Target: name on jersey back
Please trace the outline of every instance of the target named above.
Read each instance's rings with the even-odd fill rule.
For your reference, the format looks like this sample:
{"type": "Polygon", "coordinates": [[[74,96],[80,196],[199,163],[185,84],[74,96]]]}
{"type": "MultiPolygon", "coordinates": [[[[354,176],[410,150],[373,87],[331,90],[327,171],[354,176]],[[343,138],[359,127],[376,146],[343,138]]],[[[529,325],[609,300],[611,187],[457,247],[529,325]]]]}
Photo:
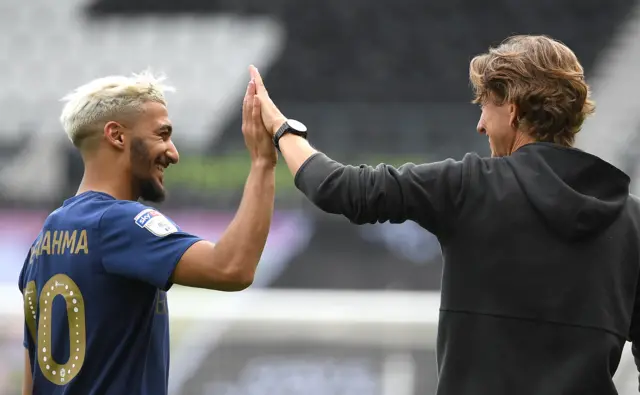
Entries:
{"type": "Polygon", "coordinates": [[[88,254],[88,238],[86,229],[81,229],[77,230],[46,230],[31,248],[31,257],[30,261],[42,255],[86,254],[88,254]]]}

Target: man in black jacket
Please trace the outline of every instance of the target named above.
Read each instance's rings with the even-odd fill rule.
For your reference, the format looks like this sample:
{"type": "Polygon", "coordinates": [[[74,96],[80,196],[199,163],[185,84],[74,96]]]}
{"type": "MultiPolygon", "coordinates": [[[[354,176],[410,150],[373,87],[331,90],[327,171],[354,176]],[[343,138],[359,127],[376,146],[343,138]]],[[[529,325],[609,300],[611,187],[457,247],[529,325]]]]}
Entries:
{"type": "Polygon", "coordinates": [[[285,118],[270,99],[257,70],[251,67],[262,119],[295,177],[296,186],[317,206],[328,213],[341,214],[356,224],[413,220],[438,237],[445,257],[437,348],[439,379],[437,395],[605,395],[617,393],[612,380],[626,340],[634,341],[634,355],[640,336],[637,285],[640,272],[640,212],[638,200],[629,194],[629,177],[619,169],[594,156],[572,147],[575,135],[594,108],[579,60],[567,46],[545,36],[515,36],[470,61],[470,79],[482,113],[476,129],[488,137],[493,158],[468,154],[460,161],[449,160],[419,165],[409,163],[397,168],[386,165],[353,167],[340,164],[312,148],[306,140],[306,128],[301,123],[285,118]]]}

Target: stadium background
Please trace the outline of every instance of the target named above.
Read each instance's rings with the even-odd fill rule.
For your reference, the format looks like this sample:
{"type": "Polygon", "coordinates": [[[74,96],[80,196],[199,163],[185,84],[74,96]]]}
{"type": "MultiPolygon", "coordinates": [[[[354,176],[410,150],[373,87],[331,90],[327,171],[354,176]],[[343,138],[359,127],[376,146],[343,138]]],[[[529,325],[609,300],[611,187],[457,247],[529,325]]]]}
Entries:
{"type": "MultiPolygon", "coordinates": [[[[307,0],[188,0],[0,1],[0,395],[18,395],[22,364],[21,300],[15,283],[25,254],[48,212],[74,193],[82,173],[81,163],[58,124],[59,98],[69,90],[96,77],[152,69],[165,72],[179,91],[169,96],[169,107],[176,131],[175,140],[181,152],[181,164],[167,172],[170,199],[160,207],[186,230],[214,239],[222,232],[237,206],[248,168],[240,131],[240,107],[250,62],[260,67],[270,92],[285,113],[308,124],[314,146],[347,163],[404,163],[459,158],[469,150],[488,155],[486,139],[474,133],[479,110],[471,104],[467,71],[469,58],[514,33],[548,34],[567,43],[582,60],[599,110],[580,135],[579,146],[604,157],[637,178],[640,113],[637,74],[640,69],[640,13],[635,0],[543,0],[536,2],[514,0],[425,2],[420,0],[372,1],[307,0]]],[[[413,224],[355,226],[312,208],[295,189],[284,163],[278,164],[277,213],[253,290],[233,295],[177,289],[169,292],[172,326],[171,394],[179,395],[239,395],[413,395],[434,393],[436,372],[433,349],[441,271],[440,249],[434,237],[413,224]]],[[[637,376],[627,351],[616,378],[620,394],[635,393],[637,376]]]]}

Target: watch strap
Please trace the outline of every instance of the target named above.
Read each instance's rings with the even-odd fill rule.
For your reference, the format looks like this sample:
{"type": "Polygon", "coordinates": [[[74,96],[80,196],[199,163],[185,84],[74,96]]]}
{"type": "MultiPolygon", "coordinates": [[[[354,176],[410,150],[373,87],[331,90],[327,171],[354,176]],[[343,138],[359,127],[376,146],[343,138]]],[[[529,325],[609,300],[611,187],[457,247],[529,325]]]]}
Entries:
{"type": "Polygon", "coordinates": [[[290,127],[287,122],[284,122],[276,132],[273,137],[273,141],[274,145],[279,152],[280,150],[279,145],[279,141],[281,137],[285,134],[290,127]]]}
{"type": "Polygon", "coordinates": [[[276,132],[273,137],[273,142],[275,147],[280,151],[279,142],[282,136],[286,134],[286,133],[290,133],[306,138],[307,133],[305,132],[299,131],[291,127],[288,122],[284,122],[281,126],[276,132]]]}

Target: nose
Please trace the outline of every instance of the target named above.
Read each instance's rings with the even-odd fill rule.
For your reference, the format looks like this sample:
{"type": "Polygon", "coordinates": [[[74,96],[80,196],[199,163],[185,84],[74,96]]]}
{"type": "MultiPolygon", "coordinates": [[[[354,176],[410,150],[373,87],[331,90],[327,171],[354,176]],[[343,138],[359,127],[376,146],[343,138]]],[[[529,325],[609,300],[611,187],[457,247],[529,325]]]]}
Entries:
{"type": "Polygon", "coordinates": [[[169,146],[166,152],[166,155],[172,164],[177,164],[179,161],[179,153],[176,146],[175,145],[172,141],[168,141],[169,146]]]}
{"type": "Polygon", "coordinates": [[[482,122],[479,122],[476,127],[477,132],[483,135],[486,135],[486,130],[482,122]]]}

